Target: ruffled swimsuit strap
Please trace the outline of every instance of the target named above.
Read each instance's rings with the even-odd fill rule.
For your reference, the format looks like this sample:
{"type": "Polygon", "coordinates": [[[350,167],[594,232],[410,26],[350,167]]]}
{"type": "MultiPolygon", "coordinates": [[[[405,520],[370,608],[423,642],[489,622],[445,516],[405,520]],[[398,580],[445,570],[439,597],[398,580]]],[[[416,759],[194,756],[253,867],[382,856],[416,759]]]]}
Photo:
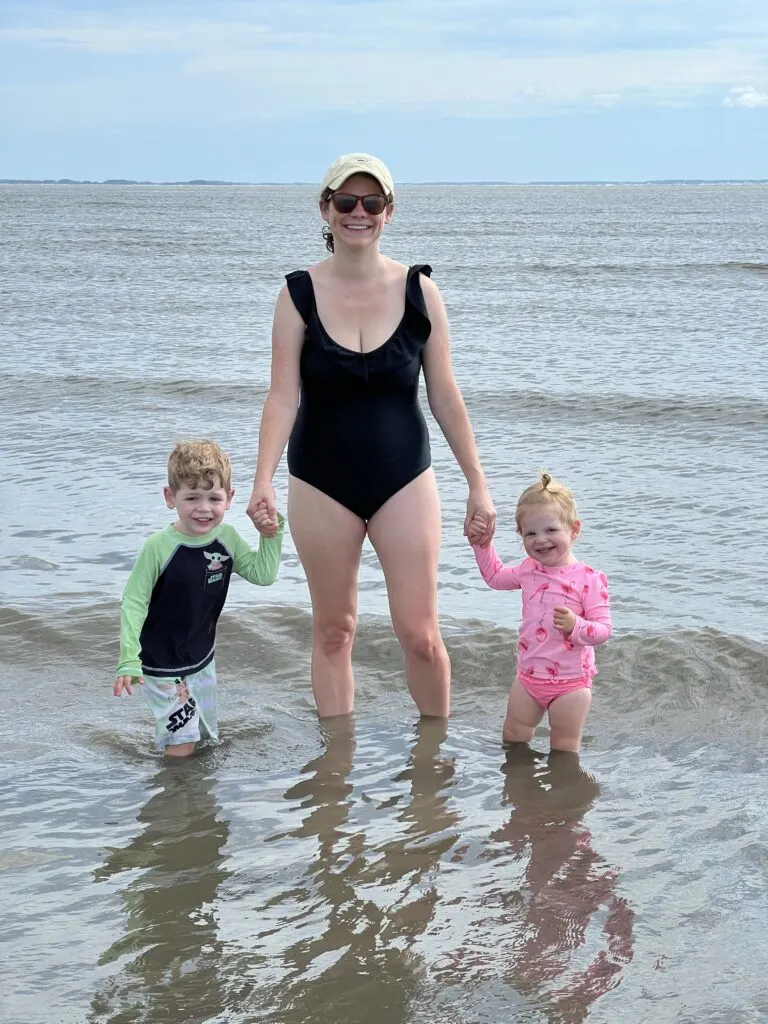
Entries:
{"type": "Polygon", "coordinates": [[[305,324],[309,325],[312,315],[315,310],[315,299],[310,273],[304,269],[286,274],[286,279],[288,290],[295,307],[305,324]]]}
{"type": "Polygon", "coordinates": [[[420,279],[421,273],[430,278],[433,270],[429,264],[418,264],[409,267],[407,277],[405,295],[406,304],[404,320],[407,335],[418,344],[423,344],[428,338],[431,331],[431,324],[427,312],[420,279]]]}

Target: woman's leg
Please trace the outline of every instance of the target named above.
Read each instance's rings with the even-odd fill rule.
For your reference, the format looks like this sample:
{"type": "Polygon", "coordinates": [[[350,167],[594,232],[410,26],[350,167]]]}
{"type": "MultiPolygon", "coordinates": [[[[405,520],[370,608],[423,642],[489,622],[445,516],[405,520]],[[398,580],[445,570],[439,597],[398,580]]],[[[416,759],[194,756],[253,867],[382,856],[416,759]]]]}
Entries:
{"type": "Polygon", "coordinates": [[[507,710],[502,732],[502,741],[506,743],[529,743],[533,738],[536,727],[544,716],[544,710],[538,702],[530,695],[521,682],[519,678],[515,678],[509,692],[507,710]]]}
{"type": "Polygon", "coordinates": [[[391,497],[368,522],[368,534],[377,554],[385,576],[394,630],[404,651],[407,681],[412,697],[422,715],[446,717],[450,714],[450,661],[440,634],[437,616],[437,570],[440,545],[441,523],[439,499],[433,473],[429,469],[391,497]]]}
{"type": "Polygon", "coordinates": [[[288,518],[292,537],[307,578],[313,608],[313,642],[311,672],[312,689],[320,718],[352,713],[354,700],[354,682],[351,660],[357,613],[357,584],[359,561],[366,530],[363,521],[337,502],[303,481],[289,477],[288,518]]]}
{"type": "Polygon", "coordinates": [[[582,732],[591,705],[592,691],[589,686],[570,691],[558,697],[550,704],[548,712],[550,731],[550,745],[552,750],[567,751],[578,753],[580,749],[582,732]]]}

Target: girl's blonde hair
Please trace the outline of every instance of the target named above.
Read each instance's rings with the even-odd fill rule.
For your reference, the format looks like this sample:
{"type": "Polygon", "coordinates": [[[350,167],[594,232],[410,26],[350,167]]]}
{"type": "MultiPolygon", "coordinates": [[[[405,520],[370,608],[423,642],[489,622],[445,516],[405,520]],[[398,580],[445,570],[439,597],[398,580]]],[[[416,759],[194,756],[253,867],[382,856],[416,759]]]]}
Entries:
{"type": "Polygon", "coordinates": [[[536,483],[525,489],[519,497],[516,509],[516,523],[518,532],[521,532],[521,520],[525,513],[535,507],[540,507],[554,506],[564,525],[571,527],[578,519],[576,504],[572,493],[568,487],[542,470],[536,483]]]}

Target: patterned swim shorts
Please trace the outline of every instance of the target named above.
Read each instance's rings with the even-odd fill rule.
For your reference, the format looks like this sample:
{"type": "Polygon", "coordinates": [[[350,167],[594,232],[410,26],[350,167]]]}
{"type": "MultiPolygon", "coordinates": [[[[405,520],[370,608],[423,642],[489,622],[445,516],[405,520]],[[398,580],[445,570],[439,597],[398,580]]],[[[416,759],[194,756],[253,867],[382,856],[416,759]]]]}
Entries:
{"type": "Polygon", "coordinates": [[[155,719],[155,736],[158,749],[162,750],[165,746],[198,742],[205,739],[218,740],[218,726],[216,710],[216,678],[215,665],[212,660],[206,667],[195,673],[173,678],[144,675],[143,696],[155,719]]]}

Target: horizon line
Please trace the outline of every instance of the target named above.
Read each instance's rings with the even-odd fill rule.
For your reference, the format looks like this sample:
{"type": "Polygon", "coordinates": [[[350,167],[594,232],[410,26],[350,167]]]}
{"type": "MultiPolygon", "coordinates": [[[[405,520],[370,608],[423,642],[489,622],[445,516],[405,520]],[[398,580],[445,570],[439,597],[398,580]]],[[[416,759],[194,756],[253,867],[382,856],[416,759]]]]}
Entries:
{"type": "MultiPolygon", "coordinates": [[[[463,185],[520,186],[593,185],[707,184],[768,184],[768,178],[721,178],[678,177],[673,178],[639,179],[541,179],[522,181],[499,179],[436,179],[398,182],[398,187],[408,186],[463,185]]],[[[35,185],[39,184],[64,185],[161,186],[258,186],[317,187],[317,182],[300,180],[290,181],[265,180],[261,181],[241,181],[218,179],[158,180],[114,178],[102,179],[39,178],[0,178],[0,185],[35,185]]]]}

